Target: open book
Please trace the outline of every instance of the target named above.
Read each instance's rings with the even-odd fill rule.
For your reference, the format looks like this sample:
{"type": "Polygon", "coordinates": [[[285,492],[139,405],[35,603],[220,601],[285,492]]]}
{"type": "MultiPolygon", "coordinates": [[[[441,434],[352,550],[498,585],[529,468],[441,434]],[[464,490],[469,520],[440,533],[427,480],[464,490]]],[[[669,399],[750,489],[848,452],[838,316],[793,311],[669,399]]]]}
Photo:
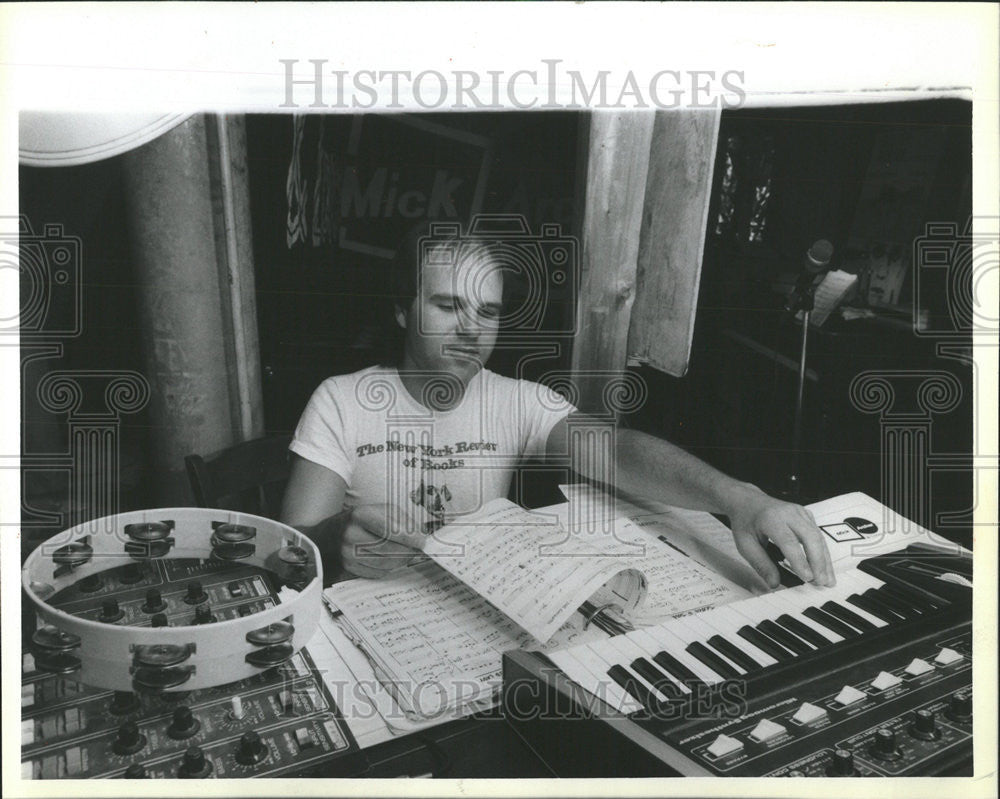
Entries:
{"type": "Polygon", "coordinates": [[[428,539],[424,551],[426,559],[383,580],[352,580],[334,585],[323,594],[345,632],[370,661],[377,678],[409,719],[421,719],[465,708],[472,710],[490,703],[500,687],[501,652],[521,647],[549,651],[611,634],[588,620],[600,608],[621,624],[642,625],[748,596],[749,592],[697,562],[627,518],[609,519],[610,526],[573,524],[574,533],[553,514],[531,513],[505,500],[496,500],[474,515],[445,526],[428,539]]]}

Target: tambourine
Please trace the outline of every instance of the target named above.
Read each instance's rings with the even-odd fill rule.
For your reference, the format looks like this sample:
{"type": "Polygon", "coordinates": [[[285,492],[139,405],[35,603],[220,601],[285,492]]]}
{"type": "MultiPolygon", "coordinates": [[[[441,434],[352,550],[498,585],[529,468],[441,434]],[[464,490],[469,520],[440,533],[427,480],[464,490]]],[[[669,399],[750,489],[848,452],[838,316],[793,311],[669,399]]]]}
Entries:
{"type": "Polygon", "coordinates": [[[321,610],[322,571],[318,550],[309,539],[291,527],[262,517],[229,511],[194,508],[169,508],[123,513],[86,522],[61,533],[41,544],[27,559],[22,569],[22,585],[43,623],[31,638],[37,664],[42,670],[64,674],[91,686],[117,690],[156,692],[201,689],[250,677],[290,659],[314,634],[321,610]],[[151,627],[129,626],[80,618],[53,607],[45,601],[64,589],[124,564],[180,557],[255,565],[276,575],[290,590],[282,590],[279,604],[236,619],[221,621],[196,616],[197,624],[182,626],[159,626],[154,615],[151,627]]]}

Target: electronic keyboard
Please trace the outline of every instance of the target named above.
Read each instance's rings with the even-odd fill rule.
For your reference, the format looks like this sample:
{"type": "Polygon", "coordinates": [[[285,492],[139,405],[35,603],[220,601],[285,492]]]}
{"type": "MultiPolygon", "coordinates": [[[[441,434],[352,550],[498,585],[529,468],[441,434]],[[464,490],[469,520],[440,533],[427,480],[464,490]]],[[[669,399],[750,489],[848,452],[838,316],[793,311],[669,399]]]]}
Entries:
{"type": "Polygon", "coordinates": [[[504,655],[504,712],[508,721],[558,776],[692,775],[715,776],[883,776],[953,773],[971,769],[971,559],[911,546],[899,552],[871,558],[841,573],[832,589],[803,583],[628,633],[547,654],[512,652],[504,655]]]}

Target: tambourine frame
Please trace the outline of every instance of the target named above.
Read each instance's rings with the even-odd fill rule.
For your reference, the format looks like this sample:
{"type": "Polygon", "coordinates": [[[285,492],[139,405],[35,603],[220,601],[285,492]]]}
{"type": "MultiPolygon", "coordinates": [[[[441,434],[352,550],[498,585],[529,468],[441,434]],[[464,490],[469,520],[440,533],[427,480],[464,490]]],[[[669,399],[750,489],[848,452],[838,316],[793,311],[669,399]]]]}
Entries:
{"type": "MultiPolygon", "coordinates": [[[[96,687],[117,690],[134,690],[136,671],[143,666],[135,661],[137,648],[153,646],[187,648],[191,655],[173,668],[189,669],[190,677],[169,690],[187,691],[220,685],[253,676],[271,665],[255,665],[262,646],[247,635],[273,624],[288,623],[295,629],[287,644],[297,652],[315,633],[322,606],[322,571],[319,553],[312,541],[293,528],[270,519],[233,511],[197,508],[162,508],[122,513],[85,522],[48,539],[32,552],[22,567],[22,586],[42,622],[81,640],[71,653],[80,660],[80,668],[67,676],[96,687]],[[283,589],[275,606],[235,619],[195,625],[159,627],[125,626],[80,618],[49,605],[45,600],[85,578],[128,563],[187,558],[206,560],[214,557],[215,531],[219,524],[247,526],[256,530],[251,540],[254,552],[234,562],[278,573],[286,585],[290,583],[300,590],[283,589]],[[146,525],[171,521],[169,551],[152,557],[143,557],[143,547],[149,552],[149,541],[138,543],[124,533],[126,525],[146,525]],[[290,547],[297,548],[293,565],[278,554],[290,547]],[[93,553],[81,562],[67,563],[66,551],[71,552],[70,560],[79,562],[88,545],[93,553]]],[[[160,554],[163,547],[152,548],[160,554]]]]}

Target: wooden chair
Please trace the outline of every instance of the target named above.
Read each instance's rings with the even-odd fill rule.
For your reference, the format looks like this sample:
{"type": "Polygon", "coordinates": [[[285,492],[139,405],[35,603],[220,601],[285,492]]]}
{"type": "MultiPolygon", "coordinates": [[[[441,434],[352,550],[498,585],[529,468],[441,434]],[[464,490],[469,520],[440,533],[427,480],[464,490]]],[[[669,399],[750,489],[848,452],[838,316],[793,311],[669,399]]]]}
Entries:
{"type": "Polygon", "coordinates": [[[235,510],[276,519],[280,513],[282,497],[290,472],[290,462],[288,448],[291,439],[290,435],[264,437],[237,444],[206,459],[194,453],[185,457],[185,465],[197,506],[235,510]]]}

